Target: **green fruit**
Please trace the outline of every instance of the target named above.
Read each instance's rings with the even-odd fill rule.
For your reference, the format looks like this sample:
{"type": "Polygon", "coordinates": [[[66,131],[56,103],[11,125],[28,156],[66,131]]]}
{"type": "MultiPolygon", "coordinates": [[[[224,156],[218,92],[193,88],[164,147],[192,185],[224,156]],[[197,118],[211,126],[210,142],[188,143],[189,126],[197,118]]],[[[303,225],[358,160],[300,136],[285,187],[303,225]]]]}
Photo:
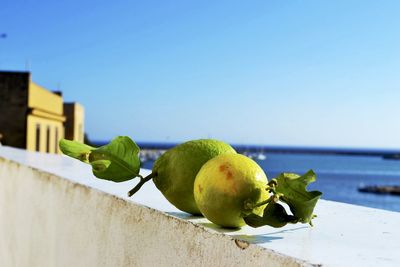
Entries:
{"type": "Polygon", "coordinates": [[[153,181],[158,189],[163,193],[167,200],[180,210],[193,214],[201,214],[199,209],[196,204],[193,193],[193,187],[195,178],[198,172],[204,163],[217,156],[225,153],[236,154],[236,151],[229,145],[223,142],[211,139],[202,139],[200,140],[188,141],[169,150],[155,161],[152,171],[154,174],[153,181]]]}
{"type": "Polygon", "coordinates": [[[194,194],[195,200],[200,210],[205,217],[215,224],[225,227],[236,228],[245,225],[245,221],[243,220],[243,216],[253,213],[258,215],[262,214],[265,205],[254,208],[256,204],[268,199],[270,194],[266,191],[267,183],[267,178],[264,172],[256,162],[245,156],[238,154],[223,154],[212,159],[202,166],[196,177],[194,185],[194,194]]]}

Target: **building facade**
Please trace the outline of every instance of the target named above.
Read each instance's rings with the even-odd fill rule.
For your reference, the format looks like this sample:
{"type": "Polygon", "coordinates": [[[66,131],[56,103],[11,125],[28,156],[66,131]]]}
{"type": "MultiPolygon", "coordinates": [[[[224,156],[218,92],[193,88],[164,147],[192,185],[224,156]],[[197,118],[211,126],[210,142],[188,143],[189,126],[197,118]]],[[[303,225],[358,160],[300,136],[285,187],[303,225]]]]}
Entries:
{"type": "Polygon", "coordinates": [[[60,153],[58,143],[61,138],[67,137],[65,132],[78,131],[77,135],[68,135],[69,139],[83,142],[83,138],[79,138],[79,128],[83,133],[84,127],[84,110],[82,106],[76,103],[70,103],[72,112],[64,113],[64,105],[61,93],[57,92],[52,92],[31,81],[30,72],[0,72],[0,133],[2,137],[1,143],[5,145],[36,151],[50,153],[60,153]],[[78,130],[75,130],[75,124],[78,124],[78,130]],[[71,116],[76,113],[78,116],[71,116]]]}

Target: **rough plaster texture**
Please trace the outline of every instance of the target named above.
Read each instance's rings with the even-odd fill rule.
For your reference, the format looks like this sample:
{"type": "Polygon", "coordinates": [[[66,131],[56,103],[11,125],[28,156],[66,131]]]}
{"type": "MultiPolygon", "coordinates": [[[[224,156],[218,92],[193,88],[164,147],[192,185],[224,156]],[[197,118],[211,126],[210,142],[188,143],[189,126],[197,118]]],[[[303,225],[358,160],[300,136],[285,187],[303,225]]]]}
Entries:
{"type": "Polygon", "coordinates": [[[227,235],[213,231],[189,221],[172,216],[148,207],[142,206],[94,189],[33,168],[0,157],[0,266],[170,266],[309,266],[306,262],[239,240],[227,235]]]}

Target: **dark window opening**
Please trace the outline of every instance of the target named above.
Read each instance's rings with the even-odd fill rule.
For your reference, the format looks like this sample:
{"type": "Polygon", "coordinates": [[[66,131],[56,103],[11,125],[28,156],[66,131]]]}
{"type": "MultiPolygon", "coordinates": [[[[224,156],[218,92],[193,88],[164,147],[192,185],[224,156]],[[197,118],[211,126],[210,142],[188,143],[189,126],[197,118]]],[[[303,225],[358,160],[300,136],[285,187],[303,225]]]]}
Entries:
{"type": "Polygon", "coordinates": [[[46,146],[46,152],[49,153],[50,151],[50,126],[47,126],[47,131],[46,146]]]}
{"type": "Polygon", "coordinates": [[[36,149],[35,147],[36,151],[40,151],[40,124],[36,124],[36,149]]]}
{"type": "Polygon", "coordinates": [[[58,127],[56,127],[55,130],[55,153],[58,153],[58,140],[59,142],[58,137],[58,127]]]}

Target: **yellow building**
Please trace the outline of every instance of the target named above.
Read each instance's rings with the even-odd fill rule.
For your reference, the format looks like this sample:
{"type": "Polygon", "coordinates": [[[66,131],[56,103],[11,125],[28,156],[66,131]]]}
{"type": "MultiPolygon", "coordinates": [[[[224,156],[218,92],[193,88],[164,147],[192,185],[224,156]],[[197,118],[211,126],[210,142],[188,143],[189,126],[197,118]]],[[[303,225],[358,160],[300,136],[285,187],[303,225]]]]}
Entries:
{"type": "Polygon", "coordinates": [[[26,149],[33,151],[37,151],[51,153],[58,153],[58,141],[64,137],[64,128],[63,124],[65,121],[65,117],[63,114],[63,101],[62,96],[47,90],[32,82],[29,82],[28,97],[28,105],[29,111],[27,117],[26,144],[26,149]]]}
{"type": "Polygon", "coordinates": [[[83,106],[77,103],[64,103],[64,113],[66,117],[65,130],[65,138],[69,140],[75,140],[84,143],[84,110],[83,106]]]}
{"type": "Polygon", "coordinates": [[[37,151],[51,153],[60,153],[58,146],[59,140],[68,134],[68,139],[75,140],[83,142],[84,120],[84,110],[82,106],[76,103],[71,103],[67,104],[68,113],[64,114],[64,105],[61,93],[57,92],[52,92],[31,81],[29,72],[0,72],[0,133],[2,136],[1,144],[27,149],[33,151],[37,151]]]}

